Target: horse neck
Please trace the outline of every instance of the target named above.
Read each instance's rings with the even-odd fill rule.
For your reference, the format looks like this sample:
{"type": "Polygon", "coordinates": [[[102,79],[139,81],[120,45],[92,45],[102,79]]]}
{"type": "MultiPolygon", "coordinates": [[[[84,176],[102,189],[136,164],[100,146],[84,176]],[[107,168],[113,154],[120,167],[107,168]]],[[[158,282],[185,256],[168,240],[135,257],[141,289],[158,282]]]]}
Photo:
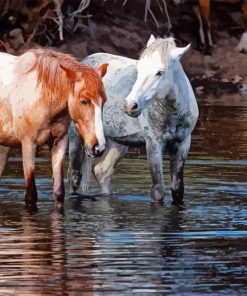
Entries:
{"type": "Polygon", "coordinates": [[[56,93],[43,93],[41,100],[42,101],[44,106],[46,106],[48,113],[47,115],[49,116],[51,124],[52,123],[54,123],[58,121],[62,118],[63,118],[67,117],[69,113],[68,108],[68,103],[69,95],[67,96],[60,96],[56,93]]]}
{"type": "Polygon", "coordinates": [[[62,99],[56,96],[54,96],[51,100],[49,106],[50,104],[51,111],[54,115],[59,114],[62,112],[64,113],[68,112],[68,98],[66,99],[62,99]]]}
{"type": "Polygon", "coordinates": [[[166,97],[156,99],[152,105],[148,107],[147,115],[151,110],[151,114],[156,113],[157,117],[163,120],[171,115],[177,113],[179,110],[179,113],[184,113],[189,107],[189,98],[190,94],[186,80],[186,76],[182,67],[181,62],[173,60],[171,66],[168,71],[169,71],[168,76],[172,81],[172,85],[166,97]]]}
{"type": "Polygon", "coordinates": [[[171,90],[168,96],[169,98],[174,100],[175,101],[177,106],[181,106],[184,107],[188,105],[188,102],[190,98],[190,93],[187,81],[187,78],[185,73],[179,60],[173,60],[172,62],[172,66],[170,71],[172,71],[172,75],[171,76],[173,81],[171,90]]]}

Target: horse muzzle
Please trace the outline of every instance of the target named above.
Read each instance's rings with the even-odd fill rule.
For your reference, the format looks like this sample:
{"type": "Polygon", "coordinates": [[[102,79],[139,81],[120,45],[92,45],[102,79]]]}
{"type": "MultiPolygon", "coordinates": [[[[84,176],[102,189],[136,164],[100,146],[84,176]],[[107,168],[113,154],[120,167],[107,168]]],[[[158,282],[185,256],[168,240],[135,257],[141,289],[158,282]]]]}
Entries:
{"type": "Polygon", "coordinates": [[[139,110],[139,106],[137,102],[133,102],[130,104],[125,104],[125,113],[132,117],[136,117],[135,118],[139,116],[141,113],[140,108],[139,110]]]}
{"type": "Polygon", "coordinates": [[[106,148],[106,145],[97,145],[99,144],[95,145],[92,149],[92,152],[94,156],[94,157],[98,157],[102,156],[102,155],[104,152],[106,148]]]}

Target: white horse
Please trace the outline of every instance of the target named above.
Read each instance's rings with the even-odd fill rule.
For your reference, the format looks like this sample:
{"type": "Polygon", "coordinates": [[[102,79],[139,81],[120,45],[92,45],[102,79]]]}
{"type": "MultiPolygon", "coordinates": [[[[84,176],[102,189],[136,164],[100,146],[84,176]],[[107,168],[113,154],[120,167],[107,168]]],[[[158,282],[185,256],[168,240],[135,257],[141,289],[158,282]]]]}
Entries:
{"type": "MultiPolygon", "coordinates": [[[[103,111],[104,132],[109,141],[107,150],[101,159],[94,167],[94,173],[103,193],[112,194],[110,176],[116,164],[127,152],[129,146],[136,146],[145,144],[153,183],[151,191],[151,195],[154,200],[160,200],[164,197],[165,191],[163,176],[163,155],[166,148],[170,154],[171,164],[170,169],[172,182],[171,187],[174,204],[182,204],[184,192],[183,173],[184,164],[187,157],[191,141],[191,134],[196,124],[198,116],[198,107],[193,90],[179,60],[189,47],[181,48],[176,47],[173,38],[156,39],[151,35],[146,47],[141,54],[139,61],[127,58],[104,53],[94,54],[86,58],[84,62],[94,67],[102,63],[109,63],[109,69],[103,80],[108,98],[103,111]]],[[[72,125],[69,133],[70,139],[70,151],[69,180],[72,188],[75,192],[79,187],[81,176],[79,172],[83,171],[82,179],[87,178],[84,167],[88,162],[88,157],[84,154],[83,141],[72,125]]]]}

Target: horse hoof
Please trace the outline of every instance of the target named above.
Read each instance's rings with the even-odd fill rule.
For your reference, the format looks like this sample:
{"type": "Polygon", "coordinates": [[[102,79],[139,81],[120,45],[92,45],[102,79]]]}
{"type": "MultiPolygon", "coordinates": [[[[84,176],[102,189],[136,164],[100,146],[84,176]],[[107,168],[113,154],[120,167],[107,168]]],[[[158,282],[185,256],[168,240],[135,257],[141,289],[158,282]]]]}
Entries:
{"type": "Polygon", "coordinates": [[[28,205],[32,206],[36,205],[37,201],[38,200],[37,195],[31,196],[27,196],[26,194],[25,199],[25,204],[28,205]]]}
{"type": "Polygon", "coordinates": [[[164,192],[162,195],[160,192],[156,192],[151,194],[152,200],[158,202],[162,201],[165,197],[164,192]]]}
{"type": "Polygon", "coordinates": [[[76,194],[74,195],[78,194],[77,191],[79,190],[79,186],[72,186],[72,191],[71,189],[70,194],[76,194]]]}
{"type": "Polygon", "coordinates": [[[153,185],[153,186],[151,190],[151,196],[154,201],[160,201],[164,199],[165,195],[165,190],[163,186],[161,185],[153,185]]]}
{"type": "Polygon", "coordinates": [[[57,211],[63,213],[64,209],[64,203],[60,201],[55,201],[55,207],[57,211]]]}
{"type": "Polygon", "coordinates": [[[26,209],[28,213],[33,214],[37,212],[38,210],[36,203],[34,204],[30,203],[26,203],[25,205],[25,209],[26,209]]]}
{"type": "Polygon", "coordinates": [[[153,201],[155,202],[162,203],[160,204],[164,203],[164,196],[159,196],[161,195],[157,196],[152,196],[154,195],[151,196],[153,201]]]}

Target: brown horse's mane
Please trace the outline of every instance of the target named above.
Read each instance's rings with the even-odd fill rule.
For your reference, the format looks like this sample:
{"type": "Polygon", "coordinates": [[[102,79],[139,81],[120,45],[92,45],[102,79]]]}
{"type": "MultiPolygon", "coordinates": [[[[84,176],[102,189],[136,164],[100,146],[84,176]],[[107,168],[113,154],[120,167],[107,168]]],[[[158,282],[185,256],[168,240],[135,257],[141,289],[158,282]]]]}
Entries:
{"type": "Polygon", "coordinates": [[[82,79],[84,83],[84,95],[92,99],[97,105],[99,96],[101,96],[103,101],[107,100],[106,99],[103,84],[98,74],[95,70],[84,64],[79,62],[73,57],[71,55],[62,53],[51,49],[32,49],[29,51],[35,55],[35,61],[33,65],[29,71],[36,70],[37,72],[37,81],[38,85],[41,85],[43,97],[47,99],[59,99],[64,100],[68,99],[70,93],[73,93],[74,89],[74,82],[67,75],[61,66],[62,66],[74,71],[75,73],[80,74],[81,72],[82,79]]]}

